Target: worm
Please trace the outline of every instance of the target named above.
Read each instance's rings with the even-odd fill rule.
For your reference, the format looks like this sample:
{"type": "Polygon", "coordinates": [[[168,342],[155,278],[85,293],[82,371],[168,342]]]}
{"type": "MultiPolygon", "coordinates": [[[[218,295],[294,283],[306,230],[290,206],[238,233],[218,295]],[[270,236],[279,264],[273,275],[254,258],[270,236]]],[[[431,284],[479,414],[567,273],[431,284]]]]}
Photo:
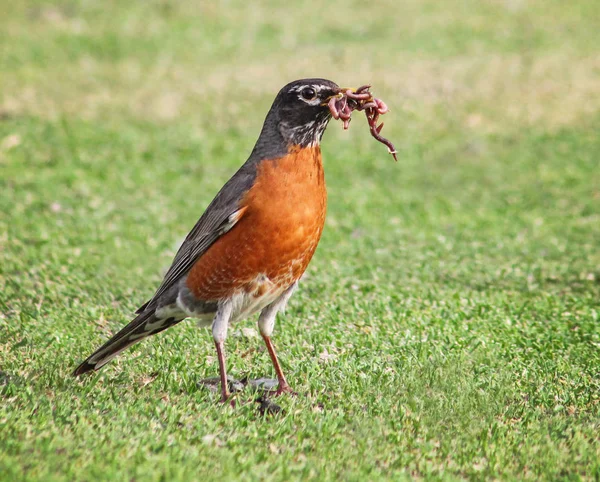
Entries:
{"type": "Polygon", "coordinates": [[[377,124],[379,116],[387,113],[389,110],[386,104],[381,99],[375,98],[369,90],[371,85],[364,85],[354,90],[345,89],[336,96],[331,98],[327,104],[331,114],[335,120],[342,120],[344,130],[348,129],[353,110],[364,111],[367,119],[371,135],[378,141],[384,144],[393,158],[397,161],[397,152],[392,142],[380,135],[382,129],[384,124],[377,124]]]}

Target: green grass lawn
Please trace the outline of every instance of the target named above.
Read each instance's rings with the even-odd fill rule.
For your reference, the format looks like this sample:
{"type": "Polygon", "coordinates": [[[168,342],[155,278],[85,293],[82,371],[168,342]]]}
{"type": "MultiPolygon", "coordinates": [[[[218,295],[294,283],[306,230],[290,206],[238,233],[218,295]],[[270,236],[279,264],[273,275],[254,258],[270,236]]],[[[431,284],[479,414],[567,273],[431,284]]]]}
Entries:
{"type": "MultiPolygon", "coordinates": [[[[144,1],[3,1],[0,25],[0,480],[350,480],[459,479],[600,480],[600,21],[597,0],[421,0],[315,3],[144,1]],[[284,414],[263,417],[251,391],[238,393],[236,409],[218,403],[219,397],[198,382],[218,374],[211,334],[188,321],[131,349],[100,372],[78,381],[69,375],[79,361],[131,319],[133,311],[152,295],[180,242],[217,191],[249,154],[274,95],[287,81],[321,75],[344,85],[372,83],[374,92],[391,106],[384,133],[397,143],[400,162],[396,163],[369,135],[365,120],[357,116],[348,133],[332,122],[322,142],[330,206],[324,236],[301,287],[276,326],[274,341],[288,379],[300,396],[279,398],[284,414]]],[[[253,319],[232,327],[227,344],[229,373],[237,378],[274,375],[253,319]]]]}

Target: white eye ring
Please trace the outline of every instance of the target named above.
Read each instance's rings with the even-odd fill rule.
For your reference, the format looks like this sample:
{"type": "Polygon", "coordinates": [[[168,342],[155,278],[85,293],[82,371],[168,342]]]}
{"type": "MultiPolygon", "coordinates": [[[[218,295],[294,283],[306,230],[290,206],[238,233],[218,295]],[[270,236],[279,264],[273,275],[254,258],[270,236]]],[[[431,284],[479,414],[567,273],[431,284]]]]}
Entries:
{"type": "Polygon", "coordinates": [[[309,101],[315,100],[317,96],[317,92],[314,88],[310,87],[304,87],[300,93],[301,96],[304,100],[309,101]]]}

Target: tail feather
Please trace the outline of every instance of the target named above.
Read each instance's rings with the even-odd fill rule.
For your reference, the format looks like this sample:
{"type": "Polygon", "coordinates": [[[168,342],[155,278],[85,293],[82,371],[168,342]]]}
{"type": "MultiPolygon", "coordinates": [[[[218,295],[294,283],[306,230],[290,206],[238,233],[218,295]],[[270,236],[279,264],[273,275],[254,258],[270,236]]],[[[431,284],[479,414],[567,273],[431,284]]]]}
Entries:
{"type": "Polygon", "coordinates": [[[160,332],[182,321],[185,318],[168,317],[170,318],[157,318],[153,310],[141,313],[118,333],[111,338],[84,361],[74,370],[73,375],[74,377],[93,370],[97,370],[103,366],[124,350],[142,339],[160,332]]]}

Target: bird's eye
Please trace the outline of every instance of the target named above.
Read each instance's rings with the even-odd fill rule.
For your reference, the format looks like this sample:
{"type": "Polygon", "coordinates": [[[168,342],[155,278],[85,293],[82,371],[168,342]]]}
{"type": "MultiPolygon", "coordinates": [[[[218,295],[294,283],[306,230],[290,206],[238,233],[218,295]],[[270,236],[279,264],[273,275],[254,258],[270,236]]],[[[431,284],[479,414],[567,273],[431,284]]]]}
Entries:
{"type": "Polygon", "coordinates": [[[308,100],[314,100],[316,97],[316,90],[311,87],[306,87],[301,91],[301,95],[303,99],[308,100]]]}

